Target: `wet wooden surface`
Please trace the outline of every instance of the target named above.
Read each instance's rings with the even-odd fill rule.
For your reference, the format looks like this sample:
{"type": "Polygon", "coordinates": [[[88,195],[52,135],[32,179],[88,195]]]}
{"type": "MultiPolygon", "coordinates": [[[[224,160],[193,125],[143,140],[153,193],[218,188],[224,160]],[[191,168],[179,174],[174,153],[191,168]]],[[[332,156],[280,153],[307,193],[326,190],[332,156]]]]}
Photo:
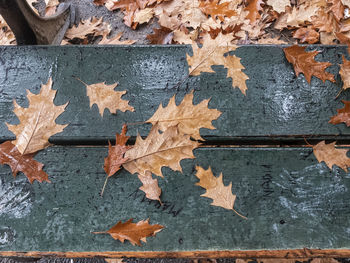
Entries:
{"type": "MultiPolygon", "coordinates": [[[[246,68],[245,72],[250,78],[247,82],[248,89],[246,97],[226,77],[226,70],[221,66],[214,66],[216,73],[206,73],[186,79],[182,85],[176,85],[187,77],[186,53],[191,48],[184,46],[142,46],[134,47],[0,47],[0,141],[14,138],[4,122],[17,123],[12,104],[13,98],[22,106],[27,106],[26,89],[36,93],[51,75],[54,82],[53,88],[57,90],[56,105],[70,101],[66,111],[58,119],[58,123],[70,123],[66,130],[50,138],[54,146],[41,151],[35,158],[43,163],[52,183],[30,184],[22,174],[14,180],[8,166],[0,167],[0,255],[63,255],[67,252],[84,252],[94,256],[107,252],[124,254],[155,252],[162,256],[201,252],[227,251],[220,256],[234,255],[228,252],[265,251],[265,256],[276,250],[324,249],[333,258],[335,249],[343,249],[342,255],[350,255],[350,175],[337,167],[330,169],[323,163],[318,163],[309,147],[262,147],[262,144],[272,145],[285,143],[289,145],[300,144],[305,136],[309,141],[327,139],[349,142],[349,129],[344,124],[332,125],[327,122],[342,105],[339,99],[350,99],[345,91],[338,100],[334,99],[342,85],[337,73],[336,83],[322,82],[314,77],[309,85],[302,74],[296,79],[292,66],[286,61],[281,46],[246,46],[238,48],[235,53],[246,68]],[[163,192],[162,197],[163,207],[157,202],[147,200],[139,190],[140,184],[136,176],[123,171],[109,180],[104,197],[99,196],[105,177],[103,162],[107,152],[107,140],[113,139],[115,132],[120,131],[122,124],[145,121],[154,113],[160,103],[165,105],[174,94],[179,102],[191,90],[195,91],[195,103],[211,97],[209,107],[221,110],[223,115],[214,123],[216,130],[201,129],[201,135],[216,147],[205,147],[195,150],[196,159],[182,161],[183,174],[164,168],[165,179],[158,179],[163,192]],[[249,218],[245,221],[231,211],[209,205],[211,200],[200,196],[205,190],[195,185],[198,180],[194,175],[196,165],[211,166],[215,175],[223,173],[225,185],[233,182],[233,193],[238,196],[234,208],[249,218]],[[127,90],[126,98],[135,108],[135,112],[111,114],[106,110],[102,119],[95,104],[90,110],[84,85],[76,77],[90,84],[100,82],[119,83],[117,90],[127,90]],[[166,228],[141,247],[134,247],[128,242],[123,244],[106,235],[92,235],[91,231],[107,230],[118,221],[133,218],[139,220],[149,218],[152,223],[162,224],[166,228]]],[[[334,63],[329,72],[338,73],[342,53],[346,55],[346,47],[315,47],[323,52],[316,59],[334,63]]],[[[128,134],[147,135],[150,125],[131,125],[128,134]]],[[[303,253],[295,252],[294,256],[305,257],[303,253]]]]}

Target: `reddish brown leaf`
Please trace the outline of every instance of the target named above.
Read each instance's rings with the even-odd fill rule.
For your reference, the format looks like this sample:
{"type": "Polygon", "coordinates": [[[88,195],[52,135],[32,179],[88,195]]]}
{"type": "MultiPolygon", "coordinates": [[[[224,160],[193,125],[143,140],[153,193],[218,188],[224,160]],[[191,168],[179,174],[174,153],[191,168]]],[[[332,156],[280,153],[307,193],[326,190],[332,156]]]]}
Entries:
{"type": "Polygon", "coordinates": [[[342,56],[343,64],[340,64],[340,68],[339,73],[343,82],[342,90],[345,90],[350,88],[350,61],[345,59],[345,57],[344,55],[342,56]]]}
{"type": "Polygon", "coordinates": [[[250,12],[249,13],[246,17],[248,19],[253,23],[262,16],[260,14],[259,12],[263,9],[261,5],[264,4],[263,0],[249,0],[248,3],[247,7],[243,10],[250,12]]]}
{"type": "Polygon", "coordinates": [[[286,57],[289,62],[293,64],[295,72],[297,76],[302,72],[309,84],[313,75],[314,76],[320,79],[324,82],[328,80],[335,83],[334,75],[330,73],[325,71],[326,68],[332,65],[330,62],[318,62],[314,60],[314,57],[320,52],[318,51],[306,52],[305,49],[307,47],[303,47],[296,45],[290,47],[284,48],[284,52],[286,57]]]}
{"type": "Polygon", "coordinates": [[[100,6],[104,5],[107,1],[108,0],[94,0],[93,3],[98,6],[100,6]]]}
{"type": "Polygon", "coordinates": [[[241,30],[243,24],[239,24],[241,25],[229,26],[224,29],[222,28],[218,28],[214,29],[210,27],[210,30],[208,32],[212,39],[215,39],[218,35],[220,32],[224,35],[232,33],[235,38],[236,39],[240,39],[241,37],[234,35],[241,30]]]}
{"type": "Polygon", "coordinates": [[[333,14],[337,21],[340,21],[344,16],[344,11],[345,9],[341,1],[342,0],[329,0],[330,7],[329,9],[333,14]]]}
{"type": "Polygon", "coordinates": [[[44,165],[40,163],[33,159],[35,154],[30,154],[22,155],[11,141],[6,141],[0,145],[0,164],[6,164],[10,166],[14,177],[19,173],[17,172],[23,172],[28,179],[31,184],[35,180],[41,182],[45,181],[50,182],[48,178],[48,174],[43,171],[42,169],[44,165]]]}
{"type": "Polygon", "coordinates": [[[151,44],[171,44],[174,34],[172,30],[168,28],[162,26],[159,28],[155,28],[153,29],[154,33],[152,34],[147,35],[146,39],[147,38],[151,44]]]}
{"type": "Polygon", "coordinates": [[[219,4],[219,0],[205,0],[200,3],[199,7],[201,11],[205,14],[210,16],[215,19],[217,18],[221,20],[222,21],[224,21],[224,18],[227,17],[229,18],[237,14],[234,10],[230,10],[230,2],[227,2],[219,4]]]}
{"type": "Polygon", "coordinates": [[[334,124],[339,124],[343,122],[349,127],[350,125],[350,101],[341,100],[343,101],[341,102],[345,104],[344,108],[340,109],[337,109],[337,114],[330,119],[329,123],[334,124]]]}
{"type": "Polygon", "coordinates": [[[319,33],[313,29],[309,27],[305,28],[300,28],[294,32],[293,37],[299,39],[301,43],[305,43],[306,42],[310,44],[313,44],[319,41],[319,33]]]}
{"type": "Polygon", "coordinates": [[[100,232],[92,232],[95,234],[109,234],[115,239],[121,241],[123,244],[125,240],[129,240],[133,245],[141,245],[141,240],[146,242],[146,237],[154,236],[157,232],[161,231],[164,227],[158,224],[152,225],[149,224],[149,219],[140,221],[136,224],[132,222],[134,220],[130,218],[127,222],[123,223],[120,221],[110,229],[108,231],[100,232]]]}
{"type": "Polygon", "coordinates": [[[130,136],[126,136],[127,128],[127,127],[124,123],[121,134],[116,133],[116,142],[115,146],[112,146],[109,142],[109,150],[108,155],[105,159],[104,165],[104,169],[107,174],[108,177],[114,175],[117,171],[121,169],[121,165],[128,161],[128,158],[124,158],[124,155],[127,150],[131,148],[132,147],[126,146],[126,144],[127,140],[131,137],[130,136]]]}

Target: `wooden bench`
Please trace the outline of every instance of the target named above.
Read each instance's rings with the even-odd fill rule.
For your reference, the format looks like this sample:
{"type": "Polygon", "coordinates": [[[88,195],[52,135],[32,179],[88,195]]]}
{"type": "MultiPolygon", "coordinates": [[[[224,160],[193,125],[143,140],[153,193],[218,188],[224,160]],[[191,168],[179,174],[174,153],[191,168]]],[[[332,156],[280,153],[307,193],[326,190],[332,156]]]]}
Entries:
{"type": "MultiPolygon", "coordinates": [[[[337,142],[345,147],[350,141],[350,129],[343,124],[333,125],[327,122],[343,106],[339,99],[350,99],[349,92],[343,92],[338,100],[334,100],[342,85],[338,72],[342,54],[348,54],[345,46],[314,46],[321,51],[318,59],[334,63],[328,70],[336,76],[336,83],[324,82],[314,77],[309,85],[302,74],[296,77],[292,66],[286,60],[281,46],[243,46],[234,51],[246,69],[248,90],[245,97],[238,89],[234,90],[223,66],[214,66],[216,73],[203,73],[199,76],[189,78],[181,85],[177,85],[189,73],[185,53],[190,51],[190,46],[50,47],[0,47],[0,141],[11,140],[15,137],[4,124],[18,122],[13,111],[13,98],[22,106],[27,106],[26,89],[38,94],[41,85],[52,75],[57,95],[54,103],[59,106],[69,100],[66,111],[57,119],[57,123],[70,123],[64,131],[50,138],[52,146],[40,152],[34,159],[43,162],[52,183],[31,183],[21,174],[14,179],[8,166],[0,166],[0,256],[121,257],[238,257],[242,258],[263,257],[305,258],[312,257],[350,257],[350,175],[335,166],[332,171],[323,163],[319,163],[303,139],[312,144],[324,139],[337,142]],[[163,167],[164,180],[160,179],[159,184],[162,189],[162,206],[156,201],[149,201],[139,189],[141,185],[137,177],[124,170],[111,178],[102,198],[99,194],[105,179],[103,163],[108,151],[108,140],[114,140],[115,133],[120,131],[123,123],[143,122],[152,116],[159,104],[167,105],[169,99],[175,94],[177,102],[194,89],[194,104],[211,97],[209,107],[222,111],[220,118],[213,123],[217,130],[202,129],[201,134],[206,141],[195,153],[196,159],[182,160],[183,174],[163,167]],[[111,114],[106,110],[102,119],[95,104],[90,110],[85,88],[75,77],[89,83],[106,82],[110,84],[118,81],[118,90],[128,90],[124,97],[135,108],[135,112],[111,114]],[[211,199],[200,197],[206,190],[194,184],[199,180],[194,176],[196,164],[206,168],[211,166],[215,176],[223,172],[225,185],[233,183],[232,192],[238,196],[234,207],[249,219],[245,220],[231,211],[210,205],[211,199]],[[116,221],[130,219],[140,220],[150,218],[150,222],[165,225],[164,229],[140,247],[114,240],[109,235],[92,235],[93,231],[108,230],[116,221]]],[[[147,135],[150,124],[128,126],[132,144],[138,131],[143,137],[147,135]]]]}

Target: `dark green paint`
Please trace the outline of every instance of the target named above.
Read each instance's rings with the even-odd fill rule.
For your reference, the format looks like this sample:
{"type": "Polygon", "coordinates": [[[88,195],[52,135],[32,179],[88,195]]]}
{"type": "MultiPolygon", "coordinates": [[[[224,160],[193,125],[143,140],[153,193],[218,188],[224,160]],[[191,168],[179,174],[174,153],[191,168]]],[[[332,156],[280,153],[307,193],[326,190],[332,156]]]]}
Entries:
{"type": "MultiPolygon", "coordinates": [[[[203,129],[201,133],[207,139],[233,139],[238,137],[251,138],[249,137],[300,135],[344,136],[350,133],[343,123],[335,126],[328,123],[330,117],[336,113],[336,109],[342,107],[341,99],[349,99],[348,92],[342,93],[339,100],[333,100],[342,86],[338,73],[336,83],[323,83],[319,79],[313,78],[310,86],[302,74],[296,79],[292,65],[286,61],[281,46],[242,46],[235,51],[246,68],[244,71],[250,78],[247,82],[248,89],[246,97],[236,88],[231,88],[231,79],[226,78],[226,70],[221,66],[213,66],[217,73],[203,73],[199,76],[189,78],[179,87],[174,86],[186,77],[189,68],[186,61],[186,51],[190,51],[190,46],[144,46],[109,47],[0,47],[0,140],[15,138],[7,129],[5,122],[16,123],[16,118],[12,111],[12,100],[16,99],[21,106],[27,105],[25,88],[38,93],[41,84],[46,82],[49,76],[53,77],[54,83],[53,88],[58,90],[56,105],[70,101],[66,111],[57,122],[70,124],[63,132],[52,137],[51,142],[91,141],[109,139],[113,139],[115,132],[120,131],[122,123],[145,121],[154,113],[160,103],[167,104],[169,98],[176,94],[178,103],[189,90],[195,89],[195,103],[211,97],[210,107],[219,109],[223,113],[219,120],[215,121],[216,130],[203,129]],[[119,82],[118,90],[127,90],[125,97],[135,108],[135,112],[118,113],[112,116],[107,109],[102,119],[95,104],[90,111],[84,85],[73,77],[78,77],[88,84],[105,81],[109,84],[119,82]]],[[[316,48],[323,52],[317,56],[317,60],[328,61],[335,64],[327,70],[333,73],[338,72],[342,54],[346,54],[346,47],[325,46],[316,48]]],[[[143,135],[147,134],[149,127],[145,125],[130,126],[129,133],[134,136],[139,132],[143,135]]]]}
{"type": "Polygon", "coordinates": [[[350,248],[350,175],[336,167],[332,171],[323,164],[317,162],[310,149],[294,148],[203,148],[195,151],[196,160],[182,160],[183,174],[164,168],[164,179],[159,178],[159,183],[163,190],[162,198],[167,208],[156,208],[156,202],[147,202],[141,192],[135,193],[140,184],[136,176],[123,171],[110,179],[103,198],[98,195],[105,179],[103,160],[107,153],[107,148],[99,147],[51,147],[39,153],[35,159],[43,162],[52,182],[40,184],[36,182],[31,186],[22,174],[14,180],[8,167],[1,168],[0,181],[0,251],[160,251],[261,249],[324,248],[350,248]],[[217,177],[222,171],[225,185],[233,182],[232,192],[238,195],[235,207],[238,211],[247,216],[249,220],[243,220],[232,211],[210,205],[211,200],[200,196],[205,190],[194,184],[199,180],[194,176],[196,164],[206,168],[210,165],[217,177]],[[152,223],[164,224],[165,229],[154,238],[149,238],[147,243],[142,247],[134,247],[128,242],[123,244],[106,235],[92,235],[90,231],[106,230],[119,220],[125,220],[131,217],[140,220],[150,217],[152,223]],[[176,211],[182,209],[175,218],[170,210],[176,211]]]}

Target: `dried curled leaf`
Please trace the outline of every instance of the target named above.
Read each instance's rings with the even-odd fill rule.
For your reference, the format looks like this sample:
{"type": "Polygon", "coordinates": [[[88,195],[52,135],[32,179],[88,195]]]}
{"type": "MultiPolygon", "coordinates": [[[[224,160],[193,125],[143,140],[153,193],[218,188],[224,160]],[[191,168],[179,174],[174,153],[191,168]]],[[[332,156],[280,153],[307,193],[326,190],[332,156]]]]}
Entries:
{"type": "Polygon", "coordinates": [[[348,149],[336,149],[335,146],[336,142],[325,144],[325,141],[322,141],[314,146],[313,145],[313,150],[314,154],[318,161],[319,162],[320,162],[324,161],[329,168],[332,169],[333,165],[336,165],[345,171],[348,171],[348,167],[350,167],[350,160],[347,156],[348,149]]]}
{"type": "Polygon", "coordinates": [[[143,140],[138,134],[134,147],[128,150],[125,154],[125,158],[129,158],[129,161],[123,164],[124,168],[131,173],[143,174],[145,171],[149,171],[158,176],[164,177],[161,170],[163,166],[169,167],[173,170],[183,172],[179,162],[184,159],[191,158],[189,159],[195,158],[192,151],[198,147],[199,143],[191,140],[189,135],[181,134],[177,126],[173,126],[166,129],[163,133],[159,133],[159,125],[155,124],[152,128],[147,138],[143,140]]]}
{"type": "Polygon", "coordinates": [[[248,4],[246,8],[244,10],[249,12],[247,16],[245,17],[251,21],[251,23],[254,23],[261,17],[260,12],[263,9],[261,5],[264,4],[263,0],[248,0],[248,4]]]}
{"type": "Polygon", "coordinates": [[[219,177],[215,177],[212,172],[210,167],[206,170],[199,166],[196,166],[197,173],[194,175],[201,180],[195,184],[207,190],[206,192],[200,196],[211,198],[213,201],[210,205],[222,207],[229,210],[233,210],[235,212],[239,215],[234,209],[234,204],[237,196],[232,194],[232,181],[228,186],[224,186],[223,181],[223,177],[222,172],[219,177]]]}
{"type": "Polygon", "coordinates": [[[12,173],[15,178],[18,172],[22,172],[28,179],[31,184],[35,180],[41,182],[45,181],[50,182],[48,178],[48,174],[43,171],[43,164],[33,159],[34,154],[28,154],[24,155],[20,153],[14,144],[10,140],[0,144],[0,163],[9,165],[11,167],[12,173]]]}
{"type": "Polygon", "coordinates": [[[281,13],[285,12],[286,7],[289,6],[290,8],[291,4],[290,6],[290,0],[277,0],[279,1],[273,0],[268,0],[267,3],[268,5],[272,6],[273,10],[279,13],[281,13]]]}
{"type": "Polygon", "coordinates": [[[225,17],[229,18],[236,15],[237,14],[234,10],[230,9],[230,2],[219,3],[219,0],[208,0],[206,1],[201,1],[199,7],[202,12],[207,15],[210,16],[215,19],[217,18],[221,21],[224,21],[225,17]]]}
{"type": "Polygon", "coordinates": [[[128,162],[128,158],[124,158],[124,155],[127,150],[131,148],[132,147],[126,146],[126,143],[130,137],[131,136],[126,136],[127,128],[127,127],[124,123],[121,134],[116,133],[116,143],[113,147],[109,141],[109,145],[108,156],[105,158],[104,163],[104,169],[107,174],[108,177],[114,175],[117,171],[121,169],[122,164],[124,164],[127,160],[128,162]]]}
{"type": "Polygon", "coordinates": [[[135,40],[120,40],[121,37],[123,33],[121,32],[117,34],[113,37],[109,38],[106,36],[108,36],[108,32],[107,31],[103,33],[103,38],[97,43],[100,45],[130,45],[135,43],[137,41],[135,40]]]}
{"type": "Polygon", "coordinates": [[[90,104],[90,108],[95,104],[98,106],[99,112],[102,117],[104,112],[107,107],[111,113],[116,114],[117,110],[124,112],[129,110],[130,111],[134,111],[134,108],[128,104],[129,102],[121,98],[127,91],[117,91],[113,90],[119,85],[116,83],[109,85],[105,84],[105,82],[97,83],[89,85],[78,79],[80,81],[86,86],[86,91],[89,98],[90,104]]]}
{"type": "Polygon", "coordinates": [[[343,101],[341,102],[345,104],[344,108],[340,109],[337,109],[337,114],[330,119],[329,123],[334,124],[339,124],[343,122],[349,127],[350,125],[350,101],[341,100],[343,101]]]}
{"type": "Polygon", "coordinates": [[[146,39],[147,38],[151,44],[171,44],[173,39],[174,33],[171,29],[164,27],[161,26],[160,28],[155,28],[153,29],[154,33],[152,34],[147,35],[146,39]]]}
{"type": "Polygon", "coordinates": [[[175,95],[170,99],[168,105],[164,108],[161,103],[157,110],[152,117],[145,122],[152,123],[153,125],[157,124],[160,130],[164,131],[170,127],[177,125],[180,133],[188,135],[197,140],[202,140],[200,133],[200,128],[214,129],[216,128],[212,125],[212,121],[217,119],[221,114],[221,112],[215,109],[209,109],[208,107],[209,99],[203,101],[196,105],[193,105],[193,91],[190,93],[185,95],[185,96],[181,103],[177,106],[175,102],[175,95]]]}
{"type": "Polygon", "coordinates": [[[350,60],[346,60],[344,56],[344,55],[342,56],[343,64],[340,64],[340,68],[339,73],[343,82],[343,84],[342,89],[345,90],[349,88],[350,88],[350,60]]]}
{"type": "Polygon", "coordinates": [[[33,153],[45,148],[49,145],[48,138],[54,134],[62,132],[67,125],[60,125],[55,123],[55,119],[63,112],[68,103],[57,107],[53,102],[56,94],[56,90],[52,90],[52,79],[50,78],[46,84],[42,84],[41,87],[40,93],[36,95],[27,90],[27,96],[29,103],[29,108],[21,108],[14,100],[14,112],[17,116],[20,122],[18,125],[13,125],[6,123],[9,130],[15,134],[16,136],[15,144],[20,153],[25,154],[33,153]]]}
{"type": "MultiPolygon", "coordinates": [[[[76,38],[81,39],[85,39],[87,35],[94,34],[98,31],[100,31],[103,26],[105,26],[105,25],[102,18],[99,19],[95,17],[93,17],[90,19],[84,20],[80,22],[77,26],[74,26],[66,31],[65,36],[65,38],[72,39],[76,38]]],[[[110,31],[109,29],[108,34],[110,31]]]]}
{"type": "Polygon", "coordinates": [[[300,28],[294,32],[293,37],[300,40],[301,43],[305,43],[306,42],[310,44],[313,44],[319,41],[319,33],[310,27],[305,27],[307,28],[300,28]]]}
{"type": "Polygon", "coordinates": [[[164,227],[161,225],[156,224],[152,225],[149,224],[149,219],[140,221],[137,223],[132,223],[133,219],[130,219],[124,223],[120,221],[110,229],[104,232],[92,232],[95,234],[110,234],[113,239],[118,240],[124,243],[125,240],[129,240],[132,245],[136,245],[141,246],[141,240],[146,243],[146,238],[151,236],[155,236],[155,234],[162,230],[164,227]]]}
{"type": "Polygon", "coordinates": [[[289,62],[293,64],[295,72],[297,76],[302,72],[309,84],[313,75],[314,76],[320,79],[324,82],[328,80],[335,83],[334,75],[330,73],[325,71],[326,68],[332,65],[330,62],[318,62],[314,60],[314,57],[320,52],[318,51],[306,52],[305,49],[307,47],[303,47],[296,45],[290,47],[284,48],[284,52],[286,57],[289,62]]]}
{"type": "Polygon", "coordinates": [[[152,173],[148,171],[147,171],[143,174],[138,174],[138,177],[139,179],[142,183],[143,184],[139,189],[145,193],[146,194],[146,198],[153,200],[157,200],[157,201],[161,202],[160,198],[161,192],[161,190],[158,185],[158,180],[152,178],[152,173]]]}

